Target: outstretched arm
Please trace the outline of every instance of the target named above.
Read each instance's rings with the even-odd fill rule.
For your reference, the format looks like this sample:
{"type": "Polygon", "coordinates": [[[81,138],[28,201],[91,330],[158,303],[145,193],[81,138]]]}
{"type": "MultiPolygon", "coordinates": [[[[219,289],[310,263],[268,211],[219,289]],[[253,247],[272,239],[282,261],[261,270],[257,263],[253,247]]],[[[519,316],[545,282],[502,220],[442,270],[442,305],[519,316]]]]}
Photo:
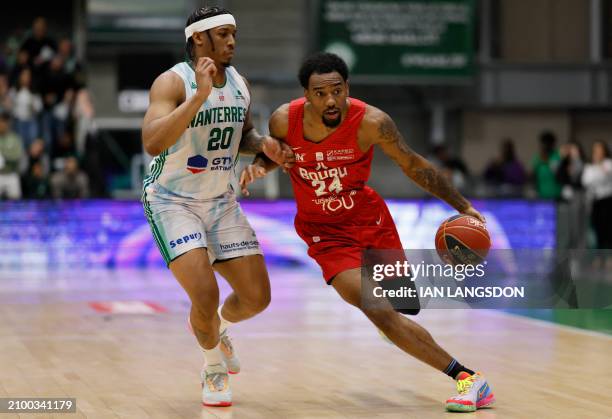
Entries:
{"type": "Polygon", "coordinates": [[[378,144],[385,154],[397,163],[405,174],[426,191],[443,200],[458,211],[462,213],[474,216],[484,222],[484,217],[472,207],[471,203],[458,192],[446,177],[424,158],[413,150],[407,145],[392,119],[385,113],[373,107],[368,107],[368,113],[364,119],[364,129],[370,145],[378,144]]]}

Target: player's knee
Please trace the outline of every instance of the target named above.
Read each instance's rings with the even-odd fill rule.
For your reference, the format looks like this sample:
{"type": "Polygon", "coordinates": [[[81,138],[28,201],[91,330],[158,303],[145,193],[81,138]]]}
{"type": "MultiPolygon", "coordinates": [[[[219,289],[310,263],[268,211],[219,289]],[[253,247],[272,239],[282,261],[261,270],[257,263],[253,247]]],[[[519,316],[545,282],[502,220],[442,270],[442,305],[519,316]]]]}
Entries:
{"type": "Polygon", "coordinates": [[[245,308],[250,314],[254,315],[261,312],[267,308],[270,303],[271,299],[270,290],[259,290],[256,292],[252,292],[245,296],[241,297],[241,300],[245,308]]]}
{"type": "Polygon", "coordinates": [[[218,302],[218,298],[215,300],[207,296],[202,295],[198,295],[192,299],[192,305],[196,315],[198,319],[204,322],[211,322],[214,318],[217,312],[218,302]]]}

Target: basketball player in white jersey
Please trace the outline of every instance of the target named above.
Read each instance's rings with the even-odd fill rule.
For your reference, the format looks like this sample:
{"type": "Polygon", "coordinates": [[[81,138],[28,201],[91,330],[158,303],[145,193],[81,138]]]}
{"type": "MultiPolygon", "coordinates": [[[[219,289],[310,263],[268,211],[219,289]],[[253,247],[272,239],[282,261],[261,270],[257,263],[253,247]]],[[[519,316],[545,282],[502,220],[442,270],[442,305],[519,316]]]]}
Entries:
{"type": "Polygon", "coordinates": [[[254,154],[263,152],[273,161],[287,167],[291,165],[293,154],[289,148],[271,137],[257,134],[250,119],[250,95],[247,83],[230,64],[235,48],[236,21],[229,11],[215,7],[197,9],[188,19],[185,31],[188,60],[173,67],[155,79],[150,91],[150,104],[143,121],[142,136],[145,150],[155,157],[151,163],[151,174],[145,179],[142,202],[156,242],[165,261],[191,300],[190,325],[205,356],[205,365],[201,374],[203,404],[217,406],[230,406],[232,401],[227,373],[238,373],[240,366],[227,333],[227,326],[251,317],[265,309],[270,300],[270,283],[261,250],[254,232],[237,202],[230,183],[234,176],[239,151],[254,154]],[[219,308],[219,291],[213,268],[228,281],[234,291],[219,308]]]}

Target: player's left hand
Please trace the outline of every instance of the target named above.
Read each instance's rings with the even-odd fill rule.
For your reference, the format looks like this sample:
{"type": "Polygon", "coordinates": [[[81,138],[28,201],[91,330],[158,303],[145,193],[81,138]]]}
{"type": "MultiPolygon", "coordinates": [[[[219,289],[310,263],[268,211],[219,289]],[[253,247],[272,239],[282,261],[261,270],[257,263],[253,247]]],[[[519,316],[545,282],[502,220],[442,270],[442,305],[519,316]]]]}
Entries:
{"type": "Polygon", "coordinates": [[[481,221],[481,222],[486,223],[486,220],[484,216],[472,206],[470,206],[470,207],[460,213],[474,217],[481,221]]]}
{"type": "Polygon", "coordinates": [[[250,194],[247,188],[247,186],[255,181],[256,179],[264,177],[266,174],[266,169],[258,164],[254,163],[255,164],[250,164],[244,168],[241,174],[239,181],[239,185],[241,189],[242,195],[249,196],[250,194]]]}
{"type": "Polygon", "coordinates": [[[266,156],[284,169],[282,170],[287,170],[294,166],[295,162],[295,156],[293,151],[287,144],[272,137],[268,136],[264,137],[262,149],[266,156]]]}

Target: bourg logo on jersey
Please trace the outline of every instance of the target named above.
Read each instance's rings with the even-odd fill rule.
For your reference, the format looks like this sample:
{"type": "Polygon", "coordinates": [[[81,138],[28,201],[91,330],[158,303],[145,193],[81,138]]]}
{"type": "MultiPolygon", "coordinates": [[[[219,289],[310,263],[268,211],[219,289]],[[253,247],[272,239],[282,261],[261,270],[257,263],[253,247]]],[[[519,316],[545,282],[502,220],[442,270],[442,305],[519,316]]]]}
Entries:
{"type": "Polygon", "coordinates": [[[194,174],[205,172],[208,165],[208,159],[201,155],[194,155],[196,156],[189,157],[187,161],[187,170],[194,174]]]}

